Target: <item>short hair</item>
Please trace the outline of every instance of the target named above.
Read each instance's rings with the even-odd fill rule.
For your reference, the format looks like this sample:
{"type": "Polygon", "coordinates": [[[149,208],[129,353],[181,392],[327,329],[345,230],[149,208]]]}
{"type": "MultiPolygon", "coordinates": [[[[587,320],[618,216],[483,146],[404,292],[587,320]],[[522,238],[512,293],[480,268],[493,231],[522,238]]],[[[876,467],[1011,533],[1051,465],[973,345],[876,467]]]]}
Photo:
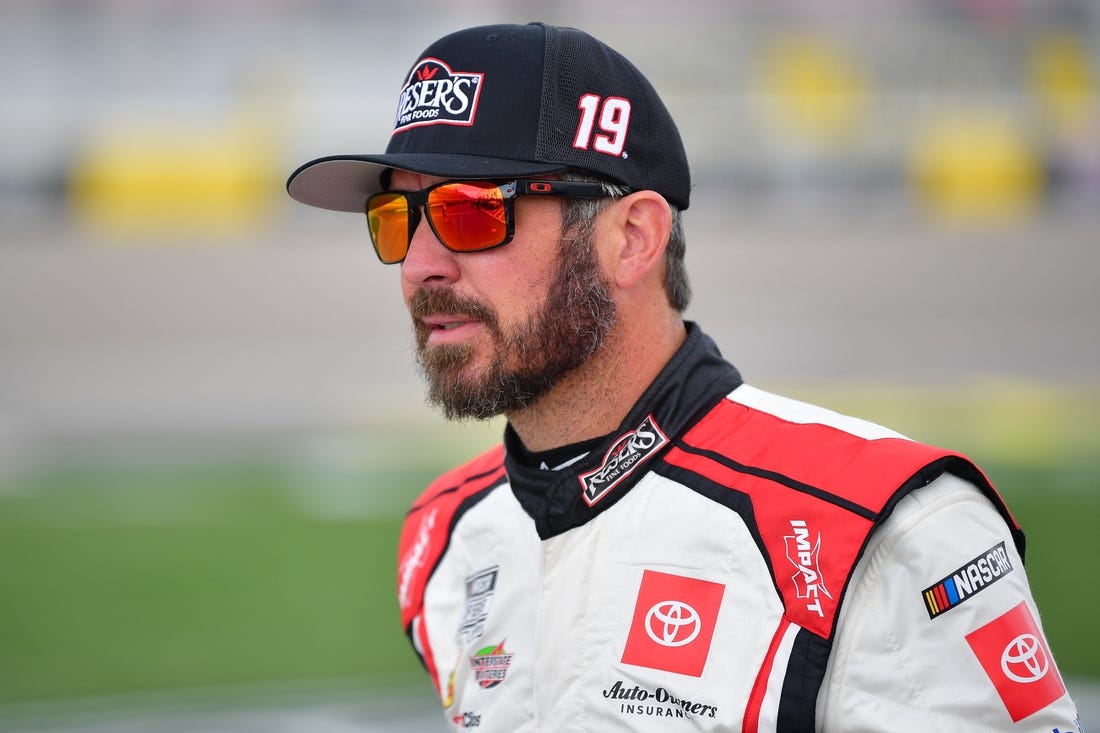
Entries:
{"type": "MultiPolygon", "coordinates": [[[[594,228],[596,218],[610,200],[621,198],[630,193],[630,189],[622,185],[581,172],[568,171],[560,175],[563,180],[594,182],[603,184],[609,198],[601,199],[563,199],[562,230],[563,236],[570,232],[589,238],[594,228]]],[[[681,211],[670,203],[671,215],[671,227],[665,254],[665,265],[664,288],[670,305],[679,312],[685,311],[691,300],[691,287],[685,264],[686,243],[684,234],[681,211]]]]}

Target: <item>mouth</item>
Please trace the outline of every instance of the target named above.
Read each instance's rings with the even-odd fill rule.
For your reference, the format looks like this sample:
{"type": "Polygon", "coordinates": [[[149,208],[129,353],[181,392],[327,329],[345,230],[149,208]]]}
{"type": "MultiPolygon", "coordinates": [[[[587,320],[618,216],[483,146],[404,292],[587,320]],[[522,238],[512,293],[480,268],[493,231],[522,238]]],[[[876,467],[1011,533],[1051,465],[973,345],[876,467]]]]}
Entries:
{"type": "Polygon", "coordinates": [[[470,316],[454,314],[434,314],[420,319],[427,343],[431,345],[438,345],[448,343],[458,343],[471,337],[484,325],[481,320],[470,316]]]}
{"type": "Polygon", "coordinates": [[[491,309],[474,298],[461,296],[448,289],[438,288],[419,288],[408,300],[409,313],[413,318],[417,338],[420,348],[449,345],[469,347],[487,331],[491,333],[495,332],[495,318],[491,309]]]}

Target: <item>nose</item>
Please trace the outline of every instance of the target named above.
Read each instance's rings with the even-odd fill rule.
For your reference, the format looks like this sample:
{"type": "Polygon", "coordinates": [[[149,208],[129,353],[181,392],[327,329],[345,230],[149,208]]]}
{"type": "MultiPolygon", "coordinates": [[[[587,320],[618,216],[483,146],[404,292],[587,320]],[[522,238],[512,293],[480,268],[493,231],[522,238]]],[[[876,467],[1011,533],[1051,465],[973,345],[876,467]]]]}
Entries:
{"type": "Polygon", "coordinates": [[[425,217],[422,217],[411,237],[408,251],[401,265],[402,278],[413,288],[434,284],[451,284],[459,278],[457,255],[443,246],[432,230],[425,217]]]}

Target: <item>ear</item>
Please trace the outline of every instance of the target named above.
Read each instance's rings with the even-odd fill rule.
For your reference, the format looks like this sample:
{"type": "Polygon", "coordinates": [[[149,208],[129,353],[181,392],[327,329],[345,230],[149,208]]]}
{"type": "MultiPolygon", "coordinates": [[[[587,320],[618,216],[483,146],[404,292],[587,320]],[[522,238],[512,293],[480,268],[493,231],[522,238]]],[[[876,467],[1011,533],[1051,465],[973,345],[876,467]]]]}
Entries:
{"type": "Polygon", "coordinates": [[[615,283],[621,288],[631,288],[651,275],[658,277],[662,276],[663,259],[671,228],[671,209],[666,200],[658,193],[648,190],[642,190],[624,197],[616,202],[610,223],[615,229],[617,246],[612,254],[613,260],[609,271],[615,283]]]}

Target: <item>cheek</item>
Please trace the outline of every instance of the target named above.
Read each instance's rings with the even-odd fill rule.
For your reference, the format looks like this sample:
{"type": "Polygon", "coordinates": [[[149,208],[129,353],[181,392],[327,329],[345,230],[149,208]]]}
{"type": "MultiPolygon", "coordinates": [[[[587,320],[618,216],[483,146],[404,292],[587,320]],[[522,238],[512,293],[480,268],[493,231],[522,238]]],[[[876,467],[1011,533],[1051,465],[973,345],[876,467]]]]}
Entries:
{"type": "Polygon", "coordinates": [[[416,285],[410,283],[402,277],[399,285],[403,304],[404,304],[408,311],[412,299],[418,289],[416,285]]]}
{"type": "Polygon", "coordinates": [[[402,296],[407,304],[413,294],[417,291],[418,287],[415,283],[412,283],[404,277],[399,277],[399,286],[402,296]]]}
{"type": "MultiPolygon", "coordinates": [[[[493,256],[477,286],[484,298],[498,308],[528,314],[541,307],[557,277],[560,266],[559,251],[560,228],[556,226],[533,231],[529,228],[523,231],[524,237],[517,236],[509,245],[485,253],[486,257],[493,256]]],[[[519,227],[529,223],[529,219],[520,221],[519,227]]],[[[501,316],[507,320],[509,316],[502,312],[501,316]]]]}
{"type": "Polygon", "coordinates": [[[543,265],[534,269],[529,262],[522,270],[514,271],[506,286],[500,288],[492,297],[500,304],[507,303],[514,311],[524,314],[524,319],[542,307],[557,279],[558,264],[556,257],[543,265]]]}

